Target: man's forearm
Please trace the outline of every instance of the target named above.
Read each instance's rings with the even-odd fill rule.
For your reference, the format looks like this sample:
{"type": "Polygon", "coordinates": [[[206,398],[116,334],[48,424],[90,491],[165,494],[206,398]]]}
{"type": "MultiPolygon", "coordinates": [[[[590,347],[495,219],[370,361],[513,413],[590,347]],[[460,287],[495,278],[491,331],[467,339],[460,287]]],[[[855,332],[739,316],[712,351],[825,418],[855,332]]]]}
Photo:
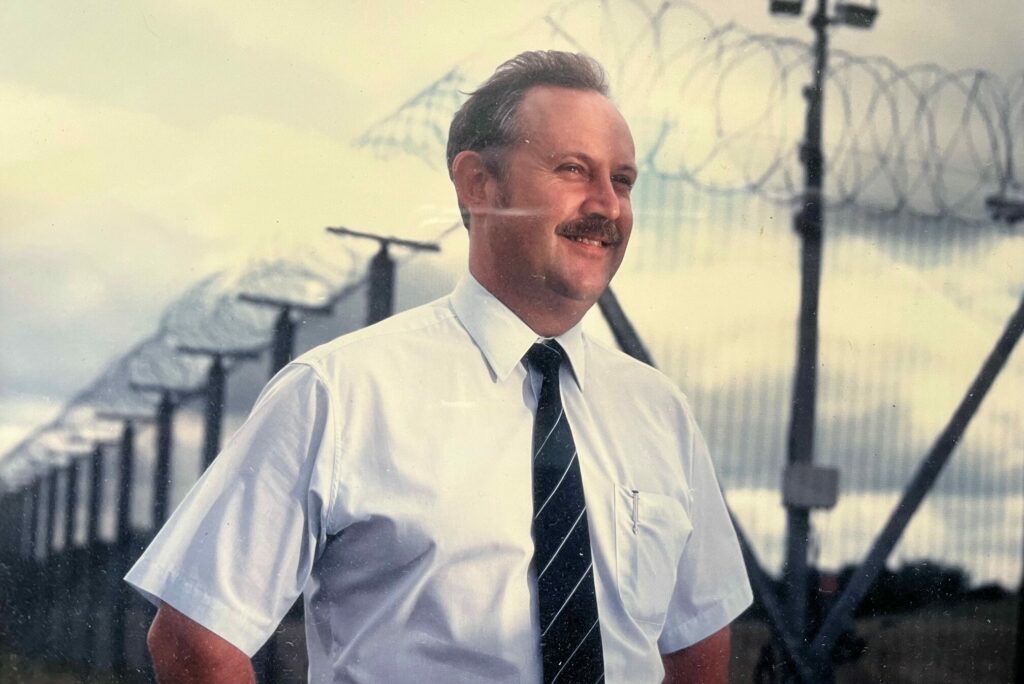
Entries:
{"type": "Polygon", "coordinates": [[[160,607],[148,633],[147,642],[152,658],[158,681],[167,684],[183,682],[199,684],[214,683],[237,684],[250,684],[255,682],[254,670],[247,655],[221,637],[201,626],[164,602],[160,607]]]}
{"type": "Polygon", "coordinates": [[[731,652],[731,630],[728,626],[699,642],[683,649],[662,656],[665,672],[664,684],[723,684],[728,681],[731,652]]]}

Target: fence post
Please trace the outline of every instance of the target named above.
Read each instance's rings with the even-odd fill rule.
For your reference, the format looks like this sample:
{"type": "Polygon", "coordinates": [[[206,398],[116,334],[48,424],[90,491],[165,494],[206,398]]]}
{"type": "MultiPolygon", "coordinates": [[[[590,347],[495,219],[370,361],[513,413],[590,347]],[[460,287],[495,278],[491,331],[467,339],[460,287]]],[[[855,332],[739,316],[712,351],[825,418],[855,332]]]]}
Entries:
{"type": "Polygon", "coordinates": [[[275,321],[271,360],[271,376],[289,363],[292,358],[294,346],[295,324],[292,319],[291,308],[287,306],[282,306],[275,321]]]}
{"type": "Polygon", "coordinates": [[[329,227],[325,230],[334,234],[374,240],[380,245],[378,252],[371,258],[368,275],[369,289],[366,325],[371,325],[390,316],[393,312],[395,265],[388,249],[392,245],[402,246],[413,250],[440,252],[440,246],[436,243],[421,242],[392,237],[386,237],[340,227],[329,227]]]}
{"type": "Polygon", "coordinates": [[[108,623],[99,619],[100,612],[111,610],[109,602],[103,600],[104,573],[102,572],[107,554],[100,532],[102,492],[104,479],[104,446],[97,442],[94,446],[91,458],[91,473],[85,546],[85,602],[86,610],[83,640],[85,655],[84,660],[87,670],[96,669],[99,660],[100,626],[108,623]],[[90,618],[98,621],[99,625],[89,625],[90,618]]]}
{"type": "Polygon", "coordinates": [[[207,379],[204,421],[203,466],[208,467],[213,461],[220,449],[222,426],[222,420],[225,398],[225,373],[223,357],[220,353],[211,354],[211,362],[207,379]]]}
{"type": "Polygon", "coordinates": [[[155,441],[156,457],[156,464],[154,480],[154,495],[152,503],[152,526],[151,535],[155,534],[166,520],[169,503],[171,472],[171,459],[173,436],[173,420],[175,409],[170,390],[164,389],[161,393],[160,400],[157,408],[155,441]]]}
{"type": "Polygon", "coordinates": [[[113,552],[111,556],[114,581],[111,592],[113,607],[111,634],[111,649],[114,673],[124,675],[128,668],[126,653],[126,627],[128,603],[130,599],[129,590],[121,580],[131,565],[135,545],[131,521],[131,512],[133,500],[134,458],[134,423],[126,418],[124,422],[119,451],[119,489],[117,510],[116,535],[113,552]]]}
{"type": "Polygon", "coordinates": [[[62,638],[66,662],[75,663],[79,644],[75,637],[77,624],[84,616],[82,596],[80,595],[81,583],[81,575],[80,554],[76,553],[76,546],[75,542],[79,503],[79,493],[80,477],[83,470],[83,459],[72,456],[71,460],[66,469],[66,475],[68,482],[65,510],[65,536],[63,554],[63,574],[61,586],[64,599],[62,629],[62,638]]]}

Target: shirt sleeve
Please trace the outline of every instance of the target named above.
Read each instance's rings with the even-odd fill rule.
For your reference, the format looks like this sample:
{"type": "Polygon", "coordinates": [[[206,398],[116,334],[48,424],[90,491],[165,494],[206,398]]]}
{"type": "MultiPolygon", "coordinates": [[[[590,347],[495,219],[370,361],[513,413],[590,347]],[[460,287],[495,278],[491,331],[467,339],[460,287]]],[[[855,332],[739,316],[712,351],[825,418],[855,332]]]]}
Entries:
{"type": "Polygon", "coordinates": [[[300,593],[309,576],[317,548],[322,546],[326,518],[331,501],[331,485],[335,458],[334,419],[326,386],[312,367],[297,362],[283,369],[262,392],[250,415],[186,497],[124,579],[152,602],[165,602],[252,656],[272,633],[300,593]]]}
{"type": "Polygon", "coordinates": [[[704,439],[686,406],[691,461],[689,465],[690,513],[693,529],[678,566],[676,585],[669,607],[665,624],[658,645],[661,653],[670,653],[694,644],[728,625],[750,605],[753,597],[739,545],[704,439]]]}

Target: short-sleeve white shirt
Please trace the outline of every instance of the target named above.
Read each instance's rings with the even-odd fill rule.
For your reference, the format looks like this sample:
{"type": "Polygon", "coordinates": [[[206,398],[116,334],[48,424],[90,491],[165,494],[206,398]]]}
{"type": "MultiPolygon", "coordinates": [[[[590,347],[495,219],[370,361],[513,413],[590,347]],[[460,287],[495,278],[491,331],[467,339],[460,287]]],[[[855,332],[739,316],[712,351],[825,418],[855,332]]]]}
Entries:
{"type": "MultiPolygon", "coordinates": [[[[250,415],[125,578],[151,600],[163,600],[251,655],[267,640],[298,594],[304,594],[310,682],[539,682],[541,677],[536,579],[533,567],[531,445],[537,385],[520,359],[538,336],[469,275],[449,296],[318,347],[289,365],[263,390],[250,415]]],[[[578,326],[557,338],[571,361],[561,369],[562,399],[578,452],[587,505],[607,683],[662,681],[661,655],[691,645],[730,623],[752,601],[745,568],[706,447],[684,397],[663,374],[587,337],[578,326]]]]}

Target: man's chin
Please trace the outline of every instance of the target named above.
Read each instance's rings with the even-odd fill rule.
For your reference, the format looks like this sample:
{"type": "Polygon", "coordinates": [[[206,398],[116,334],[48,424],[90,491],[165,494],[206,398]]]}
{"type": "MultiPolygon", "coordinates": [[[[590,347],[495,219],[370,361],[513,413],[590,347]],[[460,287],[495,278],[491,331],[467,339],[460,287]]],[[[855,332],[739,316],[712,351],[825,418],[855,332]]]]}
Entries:
{"type": "Polygon", "coordinates": [[[599,298],[607,288],[608,283],[581,284],[577,282],[552,282],[549,280],[548,284],[550,289],[563,298],[587,307],[592,306],[599,298]]]}

